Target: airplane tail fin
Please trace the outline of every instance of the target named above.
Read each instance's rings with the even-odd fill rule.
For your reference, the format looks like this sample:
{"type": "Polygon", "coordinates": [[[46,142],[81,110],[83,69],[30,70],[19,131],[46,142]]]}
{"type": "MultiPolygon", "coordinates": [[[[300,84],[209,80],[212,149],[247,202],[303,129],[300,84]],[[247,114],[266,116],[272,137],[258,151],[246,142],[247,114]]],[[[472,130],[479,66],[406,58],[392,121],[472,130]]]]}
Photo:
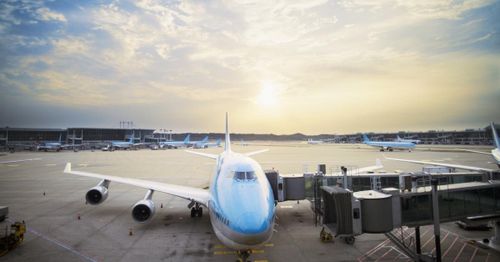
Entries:
{"type": "Polygon", "coordinates": [[[224,150],[227,152],[229,152],[231,151],[230,142],[230,137],[228,123],[228,114],[226,111],[226,115],[225,130],[225,146],[224,150]]]}
{"type": "Polygon", "coordinates": [[[188,134],[185,138],[183,142],[185,143],[183,144],[188,144],[190,141],[190,134],[188,134]]]}
{"type": "Polygon", "coordinates": [[[207,136],[205,136],[201,142],[204,143],[208,142],[209,137],[207,136]]]}
{"type": "Polygon", "coordinates": [[[59,139],[59,141],[57,142],[61,143],[62,141],[62,134],[60,134],[59,139]]]}
{"type": "Polygon", "coordinates": [[[363,133],[363,142],[370,142],[370,140],[365,133],[364,135],[363,133]]]}
{"type": "Polygon", "coordinates": [[[220,138],[216,140],[216,144],[218,147],[221,143],[221,139],[220,138]]]}
{"type": "Polygon", "coordinates": [[[500,149],[500,138],[499,138],[495,128],[495,125],[492,121],[491,123],[492,133],[495,145],[495,147],[500,149]]]}
{"type": "Polygon", "coordinates": [[[402,140],[398,134],[397,137],[397,141],[401,141],[402,140]]]}

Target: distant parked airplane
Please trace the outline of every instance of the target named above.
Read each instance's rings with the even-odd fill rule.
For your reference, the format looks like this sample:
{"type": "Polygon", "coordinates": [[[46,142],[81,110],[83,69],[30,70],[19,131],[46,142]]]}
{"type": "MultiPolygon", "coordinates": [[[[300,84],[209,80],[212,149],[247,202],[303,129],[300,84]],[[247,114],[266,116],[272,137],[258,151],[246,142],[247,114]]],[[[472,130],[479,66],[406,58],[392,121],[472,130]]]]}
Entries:
{"type": "Polygon", "coordinates": [[[322,140],[318,140],[308,139],[307,142],[309,144],[322,144],[325,142],[322,140]]]}
{"type": "Polygon", "coordinates": [[[129,139],[128,141],[111,141],[110,144],[111,149],[132,149],[137,146],[144,144],[145,143],[136,143],[134,142],[136,138],[135,138],[133,134],[129,139]]]}
{"type": "Polygon", "coordinates": [[[208,141],[200,143],[196,143],[194,146],[194,148],[205,148],[216,147],[220,147],[221,145],[221,140],[220,138],[213,142],[208,142],[208,141]]]}
{"type": "Polygon", "coordinates": [[[403,138],[403,139],[398,136],[400,135],[397,135],[397,137],[395,141],[400,142],[408,142],[416,144],[418,144],[422,141],[421,140],[417,139],[409,139],[403,138]]]}
{"type": "Polygon", "coordinates": [[[189,146],[190,146],[194,148],[205,148],[205,146],[208,142],[208,136],[205,136],[202,140],[198,141],[191,141],[189,142],[189,146]]]}
{"type": "Polygon", "coordinates": [[[411,152],[411,149],[415,148],[415,144],[410,142],[406,142],[384,141],[371,141],[364,133],[363,136],[363,143],[370,146],[380,148],[380,151],[386,151],[384,150],[392,151],[395,149],[407,149],[411,152]]]}
{"type": "Polygon", "coordinates": [[[188,134],[183,141],[163,141],[158,143],[161,149],[162,148],[173,148],[175,149],[183,147],[188,147],[190,144],[190,134],[188,134]]]}
{"type": "Polygon", "coordinates": [[[72,144],[62,144],[62,134],[60,134],[59,139],[58,141],[43,141],[39,143],[35,148],[39,151],[46,151],[44,152],[51,151],[56,151],[58,152],[63,149],[73,148],[74,150],[76,147],[80,147],[83,145],[79,144],[78,145],[72,144]]]}

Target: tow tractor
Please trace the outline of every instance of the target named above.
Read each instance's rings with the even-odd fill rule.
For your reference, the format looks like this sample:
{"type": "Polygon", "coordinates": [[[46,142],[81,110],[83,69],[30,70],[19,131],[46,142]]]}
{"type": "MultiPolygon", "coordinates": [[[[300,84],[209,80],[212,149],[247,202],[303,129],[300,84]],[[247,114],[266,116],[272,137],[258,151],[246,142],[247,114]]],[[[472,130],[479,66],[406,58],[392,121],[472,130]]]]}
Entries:
{"type": "Polygon", "coordinates": [[[24,235],[26,231],[26,226],[24,222],[25,221],[21,222],[16,222],[10,226],[10,232],[8,232],[7,228],[7,225],[5,229],[5,233],[4,237],[0,238],[0,257],[6,254],[17,247],[22,243],[24,239],[24,235]]]}
{"type": "MultiPolygon", "coordinates": [[[[26,232],[26,226],[24,221],[20,222],[16,222],[10,225],[10,231],[8,226],[5,226],[5,231],[4,235],[0,237],[0,257],[6,254],[17,247],[22,243],[24,239],[24,235],[26,232]]],[[[6,219],[8,212],[8,207],[4,206],[0,206],[0,223],[6,219]]]]}

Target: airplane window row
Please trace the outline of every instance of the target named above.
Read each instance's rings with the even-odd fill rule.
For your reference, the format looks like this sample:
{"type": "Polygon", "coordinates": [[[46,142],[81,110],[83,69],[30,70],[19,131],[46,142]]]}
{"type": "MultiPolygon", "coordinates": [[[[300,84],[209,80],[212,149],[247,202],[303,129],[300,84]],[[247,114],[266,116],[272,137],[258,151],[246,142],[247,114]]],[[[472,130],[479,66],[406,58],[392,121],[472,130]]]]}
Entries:
{"type": "Polygon", "coordinates": [[[255,180],[256,178],[255,172],[253,171],[243,172],[245,171],[235,171],[234,174],[234,178],[239,181],[246,180],[255,180]]]}

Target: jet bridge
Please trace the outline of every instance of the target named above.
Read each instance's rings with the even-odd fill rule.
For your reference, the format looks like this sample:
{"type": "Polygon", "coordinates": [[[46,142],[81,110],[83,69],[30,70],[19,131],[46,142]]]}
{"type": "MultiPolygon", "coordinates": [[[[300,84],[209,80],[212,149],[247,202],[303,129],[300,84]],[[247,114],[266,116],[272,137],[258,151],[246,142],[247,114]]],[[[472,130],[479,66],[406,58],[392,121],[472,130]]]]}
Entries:
{"type": "MultiPolygon", "coordinates": [[[[368,173],[356,174],[342,167],[343,173],[325,174],[326,169],[324,165],[320,165],[317,172],[291,175],[281,175],[275,170],[267,171],[266,175],[270,183],[277,202],[306,199],[310,201],[315,218],[315,224],[324,225],[320,236],[322,240],[329,240],[334,236],[343,238],[349,244],[354,243],[354,236],[365,233],[384,233],[391,239],[390,231],[401,226],[415,227],[417,232],[420,226],[431,224],[436,221],[441,222],[455,221],[469,217],[487,217],[500,220],[500,182],[496,180],[488,180],[499,178],[499,174],[489,174],[474,172],[459,172],[429,167],[424,167],[423,172],[411,173],[368,173]],[[438,185],[436,189],[437,201],[439,209],[439,219],[433,220],[433,213],[431,179],[438,185]]],[[[496,234],[493,240],[498,240],[500,246],[500,226],[496,230],[496,234]]]]}
{"type": "MultiPolygon", "coordinates": [[[[424,187],[418,188],[417,192],[402,192],[395,188],[385,188],[380,192],[372,190],[354,192],[337,186],[325,186],[321,187],[322,198],[319,202],[320,218],[324,228],[320,235],[321,239],[325,240],[325,228],[335,236],[340,236],[351,240],[347,243],[354,243],[353,236],[365,233],[384,233],[406,253],[417,260],[422,258],[420,251],[420,244],[416,245],[416,251],[410,250],[391,233],[394,229],[404,226],[415,227],[417,233],[420,226],[460,220],[470,217],[484,217],[495,221],[495,235],[491,240],[490,247],[497,248],[500,244],[500,183],[496,181],[488,182],[475,182],[445,185],[437,186],[437,205],[434,205],[431,187],[424,187]],[[434,208],[438,208],[439,219],[433,219],[434,208]],[[356,206],[348,203],[359,203],[356,206]]],[[[420,234],[416,233],[417,243],[420,243],[420,234]]]]}

